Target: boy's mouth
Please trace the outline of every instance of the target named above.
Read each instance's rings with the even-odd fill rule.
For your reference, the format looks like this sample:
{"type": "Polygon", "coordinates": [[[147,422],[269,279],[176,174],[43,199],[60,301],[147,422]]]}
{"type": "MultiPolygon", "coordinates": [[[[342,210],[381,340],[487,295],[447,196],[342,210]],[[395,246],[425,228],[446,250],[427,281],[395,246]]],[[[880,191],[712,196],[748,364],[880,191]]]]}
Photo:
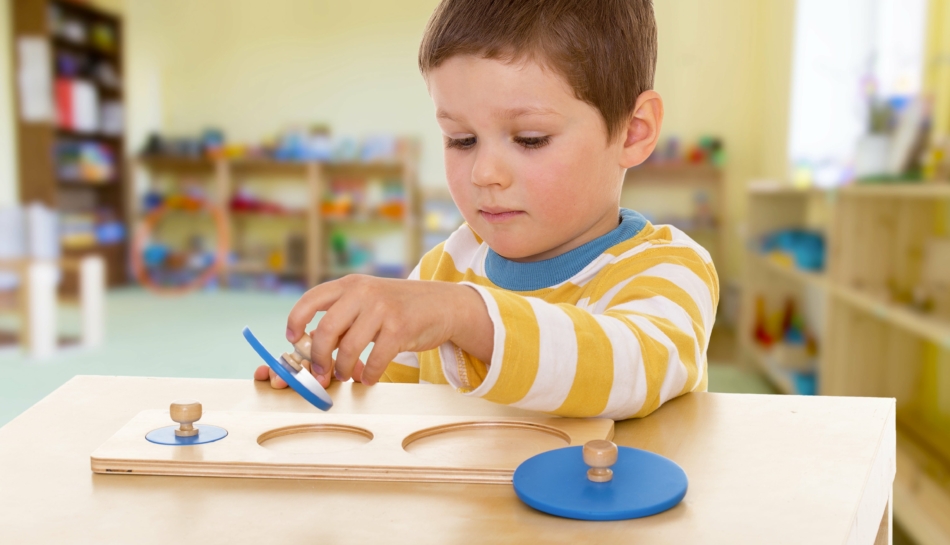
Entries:
{"type": "Polygon", "coordinates": [[[480,209],[479,212],[482,218],[491,223],[501,223],[512,219],[523,214],[523,211],[498,209],[480,209]]]}

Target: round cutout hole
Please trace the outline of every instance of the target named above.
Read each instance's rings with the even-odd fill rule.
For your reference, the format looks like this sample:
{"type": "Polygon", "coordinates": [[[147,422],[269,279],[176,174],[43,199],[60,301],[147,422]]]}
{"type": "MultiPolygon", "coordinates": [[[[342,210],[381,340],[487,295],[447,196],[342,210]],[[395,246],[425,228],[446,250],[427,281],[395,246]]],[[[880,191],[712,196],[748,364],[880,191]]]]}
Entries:
{"type": "Polygon", "coordinates": [[[562,431],[552,427],[526,422],[497,421],[461,423],[424,429],[409,436],[403,442],[403,449],[413,455],[454,465],[469,465],[505,469],[513,469],[526,459],[542,452],[569,446],[571,438],[562,431]]]}
{"type": "Polygon", "coordinates": [[[348,450],[364,445],[373,439],[373,434],[369,431],[358,427],[330,424],[308,424],[303,425],[280,428],[266,432],[258,438],[258,443],[265,448],[279,452],[295,454],[314,454],[336,452],[348,450]]]}

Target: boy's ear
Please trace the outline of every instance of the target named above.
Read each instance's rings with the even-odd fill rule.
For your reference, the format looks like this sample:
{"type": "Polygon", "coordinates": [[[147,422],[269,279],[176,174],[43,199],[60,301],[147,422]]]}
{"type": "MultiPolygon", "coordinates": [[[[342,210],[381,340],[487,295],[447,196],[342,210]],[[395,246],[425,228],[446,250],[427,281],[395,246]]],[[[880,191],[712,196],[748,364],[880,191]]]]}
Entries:
{"type": "Polygon", "coordinates": [[[650,156],[657,144],[662,123],[664,112],[662,99],[657,92],[650,90],[644,92],[638,96],[634,110],[625,128],[625,137],[621,154],[621,168],[629,168],[641,164],[650,156]]]}

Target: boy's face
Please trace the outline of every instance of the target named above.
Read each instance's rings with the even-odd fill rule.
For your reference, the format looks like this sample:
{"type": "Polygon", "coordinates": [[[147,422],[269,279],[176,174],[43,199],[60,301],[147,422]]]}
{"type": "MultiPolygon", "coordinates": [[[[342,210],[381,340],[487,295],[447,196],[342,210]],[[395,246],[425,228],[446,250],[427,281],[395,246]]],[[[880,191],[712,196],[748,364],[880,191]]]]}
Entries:
{"type": "Polygon", "coordinates": [[[596,108],[576,98],[563,77],[536,62],[510,63],[466,55],[452,57],[428,74],[428,84],[445,140],[445,163],[449,189],[465,220],[492,249],[506,258],[521,261],[535,261],[558,256],[614,229],[618,224],[619,198],[623,173],[623,136],[607,143],[605,122],[596,108]]]}

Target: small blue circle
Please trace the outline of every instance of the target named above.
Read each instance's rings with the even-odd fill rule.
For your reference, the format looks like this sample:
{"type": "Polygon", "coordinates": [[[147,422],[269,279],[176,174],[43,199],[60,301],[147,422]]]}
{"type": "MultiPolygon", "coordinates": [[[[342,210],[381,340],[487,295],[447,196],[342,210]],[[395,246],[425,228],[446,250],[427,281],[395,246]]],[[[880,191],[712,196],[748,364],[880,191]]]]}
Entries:
{"type": "Polygon", "coordinates": [[[513,482],[515,492],[524,503],[540,511],[561,517],[585,520],[620,520],[644,517],[663,512],[675,506],[685,497],[688,481],[686,474],[677,464],[662,456],[638,449],[619,446],[617,463],[612,467],[613,477],[611,481],[600,483],[590,481],[587,477],[588,466],[584,463],[581,445],[544,452],[526,460],[514,471],[513,482]]]}
{"type": "Polygon", "coordinates": [[[228,434],[227,430],[216,426],[195,424],[199,434],[187,437],[180,437],[175,434],[175,430],[179,429],[178,425],[169,426],[157,429],[150,432],[146,435],[146,439],[151,442],[156,444],[178,446],[196,445],[215,442],[225,438],[228,434]]]}

